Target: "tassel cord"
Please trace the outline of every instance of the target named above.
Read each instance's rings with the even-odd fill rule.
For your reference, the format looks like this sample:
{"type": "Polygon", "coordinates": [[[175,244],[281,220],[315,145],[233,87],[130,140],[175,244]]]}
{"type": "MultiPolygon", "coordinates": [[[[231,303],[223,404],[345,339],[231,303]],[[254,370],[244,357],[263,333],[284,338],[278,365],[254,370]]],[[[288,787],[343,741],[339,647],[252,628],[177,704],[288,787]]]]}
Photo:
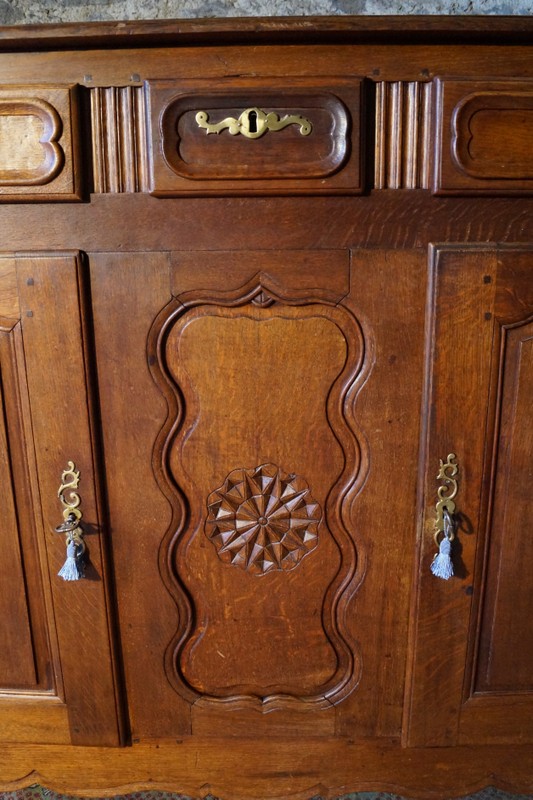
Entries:
{"type": "Polygon", "coordinates": [[[454,522],[452,517],[446,508],[443,509],[444,525],[444,530],[443,537],[439,546],[439,551],[435,556],[431,565],[431,571],[433,575],[444,580],[448,580],[454,575],[453,562],[451,557],[452,549],[452,540],[454,537],[454,522]]]}
{"type": "Polygon", "coordinates": [[[66,581],[75,581],[84,577],[84,561],[83,556],[85,548],[81,542],[70,539],[67,542],[67,557],[65,563],[59,571],[57,575],[61,577],[66,581]]]}

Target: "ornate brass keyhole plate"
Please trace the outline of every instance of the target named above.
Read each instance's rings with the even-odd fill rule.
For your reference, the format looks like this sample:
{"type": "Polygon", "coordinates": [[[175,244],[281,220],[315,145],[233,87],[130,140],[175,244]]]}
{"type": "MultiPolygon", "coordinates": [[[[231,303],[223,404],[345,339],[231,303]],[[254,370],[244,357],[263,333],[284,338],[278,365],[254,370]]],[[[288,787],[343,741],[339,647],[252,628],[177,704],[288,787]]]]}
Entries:
{"type": "Polygon", "coordinates": [[[240,134],[251,139],[259,138],[269,131],[278,131],[290,125],[300,125],[300,135],[307,136],[312,132],[312,124],[308,119],[300,115],[286,115],[280,119],[279,115],[273,112],[267,112],[257,107],[251,107],[244,110],[238,118],[228,117],[217,123],[211,123],[207,112],[199,111],[195,117],[197,123],[200,128],[205,129],[207,134],[213,133],[217,134],[226,129],[234,136],[240,134]]]}

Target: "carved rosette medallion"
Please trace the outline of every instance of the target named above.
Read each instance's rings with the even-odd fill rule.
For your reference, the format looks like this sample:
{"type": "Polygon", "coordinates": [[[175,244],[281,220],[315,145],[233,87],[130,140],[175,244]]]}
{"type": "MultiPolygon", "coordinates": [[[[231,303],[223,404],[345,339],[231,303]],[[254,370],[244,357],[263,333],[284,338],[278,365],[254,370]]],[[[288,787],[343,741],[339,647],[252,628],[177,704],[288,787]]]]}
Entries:
{"type": "Polygon", "coordinates": [[[294,474],[286,474],[276,465],[269,463],[250,469],[240,468],[232,471],[225,480],[223,485],[210,494],[207,501],[208,510],[205,531],[223,561],[238,566],[252,574],[261,575],[275,571],[294,569],[304,557],[318,545],[318,527],[322,517],[321,507],[312,497],[306,480],[294,474]]]}

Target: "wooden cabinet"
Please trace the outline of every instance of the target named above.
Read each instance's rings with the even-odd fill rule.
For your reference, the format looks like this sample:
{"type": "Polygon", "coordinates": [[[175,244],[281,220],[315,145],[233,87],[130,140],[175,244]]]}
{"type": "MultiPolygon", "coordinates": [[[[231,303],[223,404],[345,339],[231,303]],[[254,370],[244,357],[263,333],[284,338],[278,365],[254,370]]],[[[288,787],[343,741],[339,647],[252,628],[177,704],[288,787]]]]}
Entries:
{"type": "Polygon", "coordinates": [[[110,794],[147,786],[224,797],[306,796],[392,787],[405,795],[445,797],[492,784],[530,792],[533,763],[531,534],[533,247],[530,138],[532,64],[529,21],[491,20],[361,20],[311,21],[308,31],[289,21],[167,24],[6,31],[0,92],[0,357],[2,412],[0,420],[1,500],[0,788],[39,781],[72,793],[110,794]],[[58,525],[79,508],[86,552],[84,578],[64,582],[58,574],[68,553],[58,525]],[[453,578],[441,580],[430,569],[443,534],[434,539],[438,491],[451,497],[453,578]],[[445,472],[451,453],[459,471],[445,472]]]}

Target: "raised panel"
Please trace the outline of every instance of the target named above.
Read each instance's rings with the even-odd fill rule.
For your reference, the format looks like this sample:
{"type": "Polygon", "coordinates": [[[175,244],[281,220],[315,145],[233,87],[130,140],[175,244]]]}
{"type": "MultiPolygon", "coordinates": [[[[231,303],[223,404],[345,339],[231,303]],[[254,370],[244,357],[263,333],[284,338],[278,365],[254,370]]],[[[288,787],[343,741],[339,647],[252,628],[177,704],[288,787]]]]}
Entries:
{"type": "Polygon", "coordinates": [[[360,192],[362,188],[360,164],[360,128],[361,80],[315,78],[304,81],[298,78],[273,81],[256,77],[252,83],[231,78],[216,83],[199,79],[194,82],[148,81],[152,152],[152,193],[157,195],[200,194],[260,194],[360,192]]]}
{"type": "MultiPolygon", "coordinates": [[[[0,468],[3,478],[0,499],[0,545],[2,553],[0,581],[0,634],[3,645],[0,649],[0,689],[36,687],[38,682],[30,622],[29,608],[26,590],[26,579],[22,557],[22,545],[17,517],[11,466],[11,459],[6,422],[4,398],[5,392],[13,392],[15,388],[6,383],[6,375],[2,369],[2,383],[0,387],[0,468]]],[[[12,334],[0,331],[2,355],[9,353],[9,345],[5,347],[3,340],[12,334]]],[[[29,580],[39,581],[40,575],[27,576],[29,580]]]]}
{"type": "Polygon", "coordinates": [[[76,98],[72,88],[36,85],[30,86],[0,88],[0,202],[10,200],[15,201],[23,198],[27,201],[66,200],[80,199],[80,177],[77,157],[78,135],[76,98]]]}
{"type": "Polygon", "coordinates": [[[173,150],[166,141],[165,154],[168,162],[179,176],[197,180],[279,178],[282,171],[286,178],[325,178],[341,167],[347,156],[346,142],[348,121],[345,108],[334,95],[319,94],[311,98],[292,92],[285,93],[282,106],[279,98],[259,91],[254,97],[254,107],[248,111],[249,93],[233,93],[229,96],[192,95],[179,100],[167,109],[161,123],[164,137],[172,141],[171,131],[174,124],[177,137],[177,147],[173,150]],[[269,136],[253,149],[249,137],[269,136]],[[314,134],[308,143],[304,138],[314,134]]]}
{"type": "Polygon", "coordinates": [[[63,743],[70,741],[53,613],[51,608],[46,559],[39,512],[38,493],[35,480],[35,460],[32,442],[26,369],[21,330],[17,312],[19,301],[17,287],[16,258],[3,254],[0,260],[1,287],[0,292],[0,465],[3,478],[0,500],[0,535],[2,552],[0,590],[0,625],[2,646],[0,650],[0,726],[3,741],[37,741],[63,743]]]}
{"type": "Polygon", "coordinates": [[[7,102],[5,99],[0,108],[0,133],[2,145],[3,168],[0,174],[0,183],[5,186],[28,186],[48,183],[55,178],[64,165],[64,154],[58,143],[61,130],[61,122],[55,109],[49,104],[34,98],[22,99],[15,98],[7,102]]]}
{"type": "Polygon", "coordinates": [[[533,161],[530,144],[533,133],[533,86],[529,80],[505,81],[457,80],[443,79],[437,81],[436,112],[435,118],[437,127],[434,189],[437,194],[500,194],[531,193],[533,189],[533,161]]]}
{"type": "MultiPolygon", "coordinates": [[[[28,392],[20,324],[12,324],[13,328],[0,330],[1,414],[1,432],[0,436],[3,483],[1,505],[2,571],[1,592],[3,608],[1,616],[2,638],[5,644],[0,657],[1,664],[0,692],[14,694],[25,692],[35,695],[62,695],[62,683],[58,668],[53,617],[50,612],[44,553],[37,503],[38,493],[35,486],[35,465],[29,421],[28,392]]],[[[0,264],[13,263],[10,258],[1,258],[0,264]]]]}
{"type": "Polygon", "coordinates": [[[348,638],[342,612],[358,575],[356,532],[346,530],[342,509],[364,477],[360,462],[364,441],[342,400],[348,387],[360,379],[364,350],[361,328],[348,311],[312,301],[295,306],[266,287],[250,283],[231,299],[197,296],[196,300],[169,307],[153,336],[158,343],[154,376],[169,400],[171,410],[154,451],[154,469],[175,512],[160,553],[162,576],[185,615],[166,654],[167,676],[178,691],[198,703],[250,704],[264,710],[297,705],[328,708],[351,692],[360,674],[358,646],[348,638]],[[319,361],[325,365],[318,371],[313,366],[319,361]]]}
{"type": "Polygon", "coordinates": [[[533,322],[503,329],[501,343],[502,360],[497,405],[500,417],[497,437],[493,451],[497,456],[488,544],[488,564],[485,579],[485,605],[481,625],[475,692],[515,692],[531,690],[533,686],[533,628],[530,617],[533,594],[533,580],[530,567],[533,559],[533,521],[531,515],[531,488],[533,477],[533,436],[532,413],[533,385],[533,322]]]}
{"type": "Polygon", "coordinates": [[[486,93],[474,96],[465,102],[457,113],[456,131],[454,144],[456,161],[474,178],[483,179],[533,179],[533,162],[529,145],[533,136],[533,93],[518,93],[501,96],[496,93],[486,93]],[[461,117],[469,115],[469,121],[467,127],[461,117]],[[509,142],[510,132],[517,138],[509,142]],[[469,128],[469,136],[465,137],[465,127],[469,128]]]}

